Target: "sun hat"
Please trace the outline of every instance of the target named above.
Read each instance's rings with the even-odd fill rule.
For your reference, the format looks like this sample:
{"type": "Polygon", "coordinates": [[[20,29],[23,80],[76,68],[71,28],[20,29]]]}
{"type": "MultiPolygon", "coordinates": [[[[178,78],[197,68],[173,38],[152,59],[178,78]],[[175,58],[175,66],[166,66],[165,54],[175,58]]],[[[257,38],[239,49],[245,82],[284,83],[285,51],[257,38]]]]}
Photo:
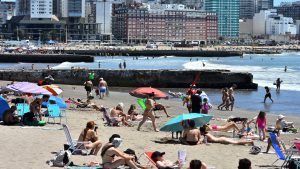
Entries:
{"type": "Polygon", "coordinates": [[[281,114],[279,116],[278,114],[278,119],[280,119],[280,120],[284,118],[285,116],[281,114]]]}

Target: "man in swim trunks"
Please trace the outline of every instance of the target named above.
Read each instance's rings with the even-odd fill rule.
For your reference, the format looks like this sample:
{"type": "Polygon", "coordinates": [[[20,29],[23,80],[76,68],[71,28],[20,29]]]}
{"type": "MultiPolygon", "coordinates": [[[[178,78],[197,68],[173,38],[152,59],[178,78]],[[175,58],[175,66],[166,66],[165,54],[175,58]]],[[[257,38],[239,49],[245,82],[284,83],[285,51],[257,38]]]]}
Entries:
{"type": "Polygon", "coordinates": [[[103,99],[105,94],[107,93],[107,90],[108,86],[106,81],[101,77],[99,80],[99,86],[98,84],[99,88],[99,93],[100,99],[103,99]]]}
{"type": "Polygon", "coordinates": [[[234,84],[229,88],[228,92],[230,101],[230,104],[227,106],[231,106],[231,111],[233,111],[234,101],[235,103],[234,92],[234,88],[235,90],[237,86],[238,85],[234,84]]]}
{"type": "Polygon", "coordinates": [[[189,128],[183,132],[183,137],[179,140],[183,143],[181,144],[190,145],[196,145],[201,144],[200,138],[201,138],[200,130],[196,128],[195,127],[195,121],[193,120],[189,120],[188,122],[189,128]]]}
{"type": "Polygon", "coordinates": [[[91,96],[91,92],[93,88],[93,84],[91,80],[87,80],[84,84],[86,92],[87,92],[87,98],[89,98],[91,96]]]}

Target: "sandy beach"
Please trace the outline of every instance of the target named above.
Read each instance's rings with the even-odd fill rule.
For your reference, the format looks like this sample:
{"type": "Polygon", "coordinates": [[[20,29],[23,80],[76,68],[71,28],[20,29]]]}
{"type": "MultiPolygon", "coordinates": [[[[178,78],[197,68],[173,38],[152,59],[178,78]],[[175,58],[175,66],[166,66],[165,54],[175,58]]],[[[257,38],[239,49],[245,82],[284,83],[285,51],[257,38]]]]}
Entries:
{"type": "MultiPolygon", "coordinates": [[[[103,125],[102,113],[96,111],[91,109],[77,109],[71,110],[67,110],[68,123],[73,139],[77,139],[80,133],[85,126],[87,121],[93,120],[98,124],[99,128],[100,140],[104,143],[108,142],[108,138],[115,133],[120,134],[123,140],[123,144],[119,148],[124,150],[128,148],[134,149],[138,156],[147,151],[153,151],[157,150],[166,152],[165,158],[173,161],[177,161],[177,150],[186,150],[188,161],[195,159],[199,159],[204,162],[210,167],[221,169],[237,169],[239,158],[249,158],[252,162],[252,168],[257,169],[261,165],[270,165],[278,158],[271,148],[271,153],[254,155],[249,154],[249,150],[252,146],[246,146],[226,145],[214,143],[205,145],[189,146],[178,144],[169,144],[155,143],[155,141],[160,141],[164,138],[171,138],[171,133],[161,132],[157,133],[153,132],[151,123],[147,123],[142,127],[141,131],[136,131],[137,127],[107,127],[103,125]]],[[[0,125],[0,133],[2,145],[0,151],[0,169],[29,169],[52,168],[45,163],[54,156],[51,152],[56,152],[63,149],[63,144],[66,144],[66,138],[60,124],[48,124],[44,127],[23,128],[20,126],[6,126],[0,125]]],[[[92,100],[98,105],[103,105],[106,107],[114,107],[120,102],[124,102],[126,113],[131,103],[136,103],[136,99],[128,94],[129,91],[125,90],[121,92],[117,91],[110,91],[110,95],[103,100],[97,99],[92,100]]],[[[216,110],[216,106],[208,113],[214,115],[215,120],[211,120],[211,124],[221,124],[226,123],[221,119],[225,119],[231,116],[236,116],[252,118],[257,115],[259,110],[255,111],[236,109],[233,112],[216,110]]],[[[60,85],[65,91],[60,95],[65,99],[70,98],[80,98],[85,99],[86,94],[83,86],[60,85]]],[[[171,107],[167,110],[172,117],[187,112],[185,107],[177,100],[159,100],[158,102],[171,107]]],[[[70,158],[74,163],[79,165],[85,163],[94,162],[101,162],[101,156],[88,156],[74,155],[70,158]]],[[[282,139],[287,147],[292,144],[294,139],[300,137],[299,133],[297,134],[282,135],[282,139]]],[[[162,111],[156,114],[161,117],[156,121],[159,127],[169,120],[162,111]]],[[[278,115],[267,114],[267,126],[274,125],[278,115]]],[[[300,126],[300,117],[294,116],[288,116],[286,120],[295,122],[296,127],[300,126]]],[[[262,146],[262,151],[265,151],[267,143],[259,141],[255,141],[255,145],[262,146]]],[[[148,162],[143,154],[139,160],[144,164],[148,162]]],[[[223,135],[232,136],[232,133],[212,133],[215,135],[223,135]]],[[[281,167],[282,161],[278,161],[276,165],[281,167]]],[[[9,82],[0,82],[2,86],[9,82]]],[[[142,114],[142,109],[138,109],[142,114]]]]}

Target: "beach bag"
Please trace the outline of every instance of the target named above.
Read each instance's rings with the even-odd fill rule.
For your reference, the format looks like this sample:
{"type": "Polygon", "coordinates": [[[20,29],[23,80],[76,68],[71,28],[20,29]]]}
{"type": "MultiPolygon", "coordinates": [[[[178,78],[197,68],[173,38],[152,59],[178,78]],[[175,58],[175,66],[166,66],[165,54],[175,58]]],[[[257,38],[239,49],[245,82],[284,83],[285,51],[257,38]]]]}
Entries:
{"type": "Polygon", "coordinates": [[[99,96],[99,89],[97,89],[95,90],[96,96],[99,96]]]}
{"type": "Polygon", "coordinates": [[[47,163],[51,166],[57,167],[61,167],[68,166],[71,162],[70,158],[71,156],[71,152],[68,150],[60,150],[62,151],[58,152],[54,158],[47,163]]]}
{"type": "Polygon", "coordinates": [[[252,146],[252,148],[250,150],[250,154],[256,155],[260,153],[261,151],[261,147],[256,146],[252,146]]]}

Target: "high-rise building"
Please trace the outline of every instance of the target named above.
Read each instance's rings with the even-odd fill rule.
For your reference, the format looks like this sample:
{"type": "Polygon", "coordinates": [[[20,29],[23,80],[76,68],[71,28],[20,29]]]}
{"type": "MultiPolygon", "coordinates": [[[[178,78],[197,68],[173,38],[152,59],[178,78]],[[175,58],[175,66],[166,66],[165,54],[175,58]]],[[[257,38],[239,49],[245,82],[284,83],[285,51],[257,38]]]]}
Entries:
{"type": "Polygon", "coordinates": [[[252,19],[255,12],[255,0],[240,0],[240,19],[252,19]]]}
{"type": "Polygon", "coordinates": [[[277,7],[275,7],[275,8],[279,14],[283,14],[283,16],[288,17],[292,17],[294,21],[295,20],[300,20],[300,1],[295,1],[297,2],[289,3],[281,3],[281,5],[277,7]]]}
{"type": "Polygon", "coordinates": [[[175,4],[150,4],[146,5],[138,4],[133,4],[127,5],[121,4],[113,6],[112,28],[112,32],[115,38],[128,43],[138,43],[150,41],[158,41],[163,42],[170,41],[175,42],[186,41],[191,43],[193,42],[201,44],[212,43],[217,40],[217,16],[215,13],[185,8],[185,5],[175,4]]]}
{"type": "Polygon", "coordinates": [[[30,9],[31,11],[30,5],[31,1],[29,0],[16,0],[16,15],[30,15],[30,9]]]}
{"type": "Polygon", "coordinates": [[[53,13],[53,1],[51,0],[31,0],[30,7],[31,5],[30,16],[32,18],[52,18],[53,13]]]}
{"type": "Polygon", "coordinates": [[[274,0],[255,0],[255,13],[259,13],[261,10],[265,10],[272,9],[274,6],[274,0]]]}
{"type": "Polygon", "coordinates": [[[209,12],[213,12],[217,13],[218,19],[218,35],[222,37],[235,38],[239,37],[239,7],[240,3],[239,0],[206,0],[205,3],[205,10],[209,12]]]}
{"type": "Polygon", "coordinates": [[[7,20],[9,20],[13,17],[11,16],[15,16],[15,2],[11,0],[0,0],[0,25],[3,24],[5,24],[7,20]]]}
{"type": "Polygon", "coordinates": [[[85,17],[85,0],[68,0],[64,2],[68,3],[67,4],[68,8],[68,17],[83,17],[81,18],[85,17]]]}

